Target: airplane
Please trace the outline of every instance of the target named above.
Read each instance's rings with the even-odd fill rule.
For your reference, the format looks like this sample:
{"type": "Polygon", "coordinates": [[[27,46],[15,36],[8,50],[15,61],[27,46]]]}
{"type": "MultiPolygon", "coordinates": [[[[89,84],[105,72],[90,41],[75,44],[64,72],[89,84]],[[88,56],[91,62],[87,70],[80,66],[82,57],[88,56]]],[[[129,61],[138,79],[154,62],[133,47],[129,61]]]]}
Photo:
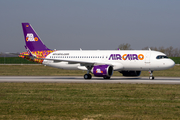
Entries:
{"type": "Polygon", "coordinates": [[[19,57],[35,62],[48,66],[49,66],[62,69],[79,70],[84,70],[88,72],[84,75],[84,79],[91,79],[93,73],[95,77],[102,77],[105,79],[110,79],[113,74],[113,71],[117,71],[123,75],[124,76],[140,76],[142,70],[143,71],[149,71],[149,79],[154,80],[153,71],[162,70],[163,70],[171,68],[175,65],[174,61],[169,58],[163,53],[158,51],[148,50],[81,50],[83,49],[77,50],[52,50],[46,47],[45,45],[32,27],[29,23],[22,23],[22,27],[24,34],[26,52],[20,53],[19,57]]]}

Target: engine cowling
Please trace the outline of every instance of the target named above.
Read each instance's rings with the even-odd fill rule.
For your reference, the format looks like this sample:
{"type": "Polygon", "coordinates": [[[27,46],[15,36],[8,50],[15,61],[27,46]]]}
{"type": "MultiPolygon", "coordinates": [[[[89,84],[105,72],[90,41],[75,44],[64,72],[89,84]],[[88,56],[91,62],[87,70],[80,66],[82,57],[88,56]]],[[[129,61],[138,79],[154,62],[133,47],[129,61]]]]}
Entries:
{"type": "Polygon", "coordinates": [[[93,72],[94,76],[99,77],[111,77],[113,74],[113,67],[109,65],[97,65],[99,66],[94,66],[92,69],[92,74],[93,72]]]}
{"type": "Polygon", "coordinates": [[[134,76],[139,76],[141,73],[141,71],[118,71],[124,75],[122,76],[131,76],[129,77],[134,76]]]}

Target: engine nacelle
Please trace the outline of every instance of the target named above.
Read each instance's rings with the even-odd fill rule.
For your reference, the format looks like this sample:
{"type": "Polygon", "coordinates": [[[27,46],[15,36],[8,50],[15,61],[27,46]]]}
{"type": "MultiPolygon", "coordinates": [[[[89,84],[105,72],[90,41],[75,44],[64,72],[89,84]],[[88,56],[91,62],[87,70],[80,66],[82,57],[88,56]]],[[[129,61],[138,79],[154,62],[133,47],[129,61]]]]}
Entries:
{"type": "Polygon", "coordinates": [[[141,73],[141,71],[118,71],[124,75],[122,76],[131,76],[129,77],[134,76],[139,76],[141,73]]]}
{"type": "Polygon", "coordinates": [[[92,69],[92,74],[93,72],[94,76],[99,77],[111,77],[113,74],[113,67],[109,65],[97,65],[99,66],[94,66],[92,69]]]}

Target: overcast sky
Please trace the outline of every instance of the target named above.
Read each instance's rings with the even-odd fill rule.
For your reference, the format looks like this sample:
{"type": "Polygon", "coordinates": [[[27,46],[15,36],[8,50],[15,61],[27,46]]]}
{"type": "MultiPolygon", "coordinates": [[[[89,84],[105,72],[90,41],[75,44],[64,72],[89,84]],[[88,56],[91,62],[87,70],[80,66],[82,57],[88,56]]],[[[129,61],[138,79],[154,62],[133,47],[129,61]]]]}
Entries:
{"type": "Polygon", "coordinates": [[[80,48],[87,50],[94,49],[106,50],[108,49],[113,50],[123,43],[129,43],[132,49],[141,49],[147,46],[158,47],[162,46],[167,47],[172,46],[175,48],[180,48],[180,0],[0,0],[0,52],[21,52],[26,51],[24,47],[25,43],[21,23],[24,22],[29,22],[33,27],[48,48],[52,49],[67,50],[77,50],[80,48]]]}

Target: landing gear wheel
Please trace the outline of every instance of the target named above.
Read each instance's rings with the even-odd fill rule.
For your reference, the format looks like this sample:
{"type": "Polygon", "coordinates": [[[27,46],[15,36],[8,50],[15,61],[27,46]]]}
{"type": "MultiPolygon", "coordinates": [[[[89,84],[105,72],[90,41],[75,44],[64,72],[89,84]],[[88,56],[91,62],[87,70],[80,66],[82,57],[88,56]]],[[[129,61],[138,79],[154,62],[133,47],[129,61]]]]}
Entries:
{"type": "Polygon", "coordinates": [[[91,79],[92,77],[92,75],[90,74],[85,74],[84,77],[84,79],[91,79]]]}
{"type": "Polygon", "coordinates": [[[102,78],[106,79],[110,79],[110,77],[106,76],[102,78]]]}
{"type": "Polygon", "coordinates": [[[149,71],[150,75],[149,78],[150,80],[154,80],[153,71],[149,71]]]}
{"type": "Polygon", "coordinates": [[[150,76],[149,79],[152,80],[154,79],[154,76],[150,76]]]}

